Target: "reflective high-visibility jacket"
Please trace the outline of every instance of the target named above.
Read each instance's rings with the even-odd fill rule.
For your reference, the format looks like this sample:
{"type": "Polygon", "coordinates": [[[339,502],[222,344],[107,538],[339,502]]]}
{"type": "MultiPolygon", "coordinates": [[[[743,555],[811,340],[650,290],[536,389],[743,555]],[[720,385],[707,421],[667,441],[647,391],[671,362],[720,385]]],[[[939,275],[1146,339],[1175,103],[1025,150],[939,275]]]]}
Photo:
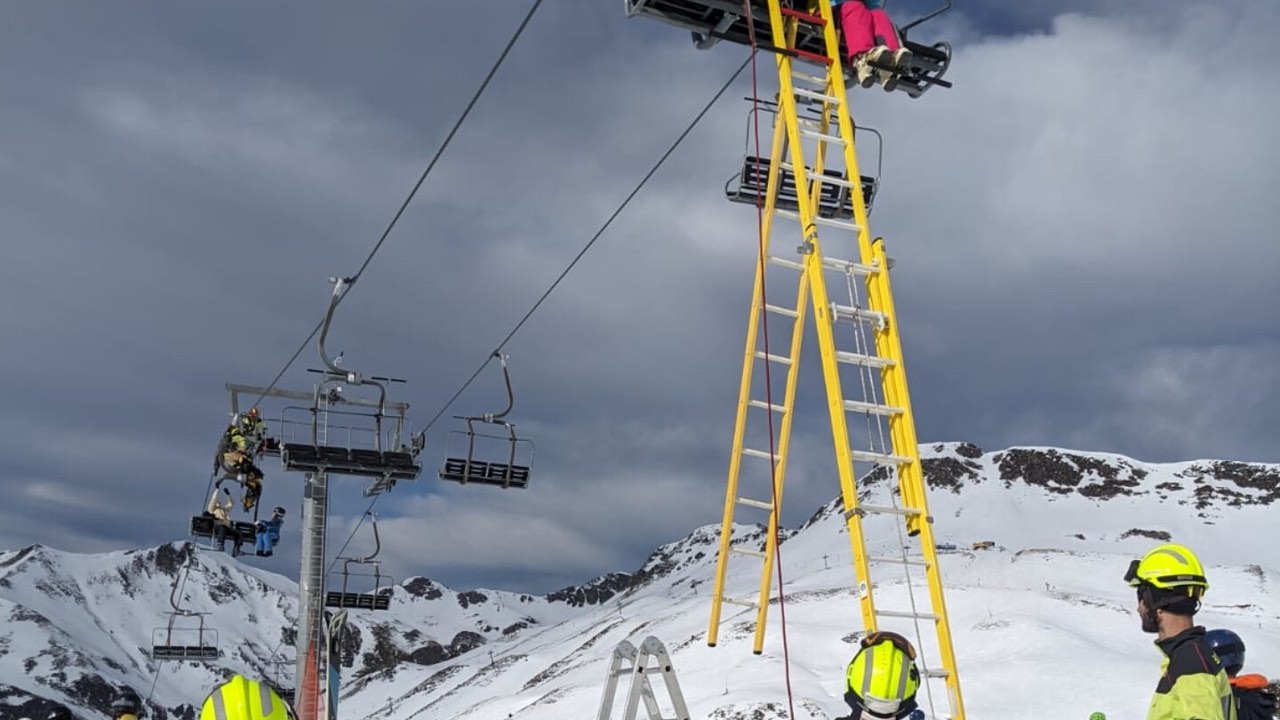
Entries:
{"type": "Polygon", "coordinates": [[[1205,629],[1197,626],[1155,643],[1166,656],[1162,666],[1162,674],[1149,709],[1148,720],[1238,720],[1228,677],[1217,656],[1204,640],[1205,629]]]}

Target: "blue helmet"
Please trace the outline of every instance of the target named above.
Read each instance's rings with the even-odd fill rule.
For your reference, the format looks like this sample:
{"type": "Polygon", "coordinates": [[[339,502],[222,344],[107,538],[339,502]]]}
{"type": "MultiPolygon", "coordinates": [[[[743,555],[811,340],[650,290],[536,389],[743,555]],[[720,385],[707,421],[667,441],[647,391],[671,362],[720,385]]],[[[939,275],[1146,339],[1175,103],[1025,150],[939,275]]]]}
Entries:
{"type": "Polygon", "coordinates": [[[1233,676],[1243,668],[1245,656],[1245,646],[1241,638],[1231,630],[1223,629],[1214,629],[1206,632],[1205,637],[1206,641],[1214,651],[1229,674],[1233,676]]]}

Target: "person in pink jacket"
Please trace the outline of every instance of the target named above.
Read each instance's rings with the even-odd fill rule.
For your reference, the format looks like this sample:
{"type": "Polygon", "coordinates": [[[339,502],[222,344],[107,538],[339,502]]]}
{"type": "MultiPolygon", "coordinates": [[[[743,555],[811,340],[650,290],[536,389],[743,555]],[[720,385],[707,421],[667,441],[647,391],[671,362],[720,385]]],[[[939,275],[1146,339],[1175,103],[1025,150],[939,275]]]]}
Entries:
{"type": "Polygon", "coordinates": [[[895,27],[883,7],[883,0],[845,0],[840,6],[841,25],[846,45],[846,55],[849,62],[856,69],[858,83],[864,87],[871,87],[877,75],[886,90],[893,90],[897,83],[898,72],[888,68],[905,68],[910,65],[911,51],[901,46],[895,27]]]}

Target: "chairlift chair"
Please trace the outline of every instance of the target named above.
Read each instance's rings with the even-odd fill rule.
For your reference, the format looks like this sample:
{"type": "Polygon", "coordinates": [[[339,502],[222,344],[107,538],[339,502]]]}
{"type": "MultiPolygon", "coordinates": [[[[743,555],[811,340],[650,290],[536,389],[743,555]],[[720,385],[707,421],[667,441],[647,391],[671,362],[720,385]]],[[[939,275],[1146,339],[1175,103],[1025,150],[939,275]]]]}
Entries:
{"type": "Polygon", "coordinates": [[[493,356],[500,359],[508,398],[508,405],[502,412],[477,416],[454,416],[464,421],[466,431],[452,431],[447,442],[446,458],[439,474],[441,479],[465,484],[471,482],[505,488],[526,488],[529,481],[533,455],[533,441],[517,437],[514,424],[502,419],[512,410],[514,398],[505,356],[496,351],[493,356]],[[482,460],[477,458],[477,438],[484,445],[498,444],[506,448],[506,453],[496,459],[482,460]],[[475,422],[502,427],[506,435],[494,435],[476,431],[475,422]],[[465,447],[465,455],[460,451],[465,447]]]}
{"type": "MultiPolygon", "coordinates": [[[[725,192],[729,201],[763,207],[766,198],[772,159],[754,155],[747,149],[741,170],[726,181],[725,192]]],[[[845,220],[853,220],[852,184],[848,181],[848,171],[824,168],[823,180],[819,182],[817,213],[820,217],[845,220]]],[[[867,213],[870,214],[880,181],[883,151],[882,136],[875,128],[856,126],[854,130],[873,134],[877,140],[877,161],[875,175],[860,175],[860,184],[867,213]]],[[[784,165],[779,168],[778,188],[775,200],[775,208],[798,213],[799,203],[794,169],[784,165]]],[[[776,112],[778,104],[768,101],[756,101],[748,111],[747,144],[749,149],[753,115],[761,111],[776,112]]],[[[814,112],[820,115],[820,109],[814,112]]]]}
{"type": "Polygon", "coordinates": [[[171,613],[166,627],[153,629],[152,658],[158,660],[174,659],[179,660],[196,660],[200,661],[217,660],[220,656],[217,630],[204,626],[204,614],[187,611],[176,611],[171,613]],[[178,618],[196,618],[195,627],[184,627],[178,622],[178,618]]]}
{"type": "Polygon", "coordinates": [[[325,607],[373,610],[388,610],[390,601],[390,589],[394,584],[394,578],[380,573],[380,561],[374,560],[380,551],[380,539],[376,522],[376,514],[368,512],[371,517],[375,542],[375,550],[371,555],[361,558],[340,558],[343,562],[341,590],[337,591],[331,590],[326,592],[325,607]],[[373,579],[373,588],[371,592],[350,592],[351,580],[353,576],[373,579]],[[351,564],[364,565],[372,565],[373,573],[353,573],[350,569],[351,564]]]}

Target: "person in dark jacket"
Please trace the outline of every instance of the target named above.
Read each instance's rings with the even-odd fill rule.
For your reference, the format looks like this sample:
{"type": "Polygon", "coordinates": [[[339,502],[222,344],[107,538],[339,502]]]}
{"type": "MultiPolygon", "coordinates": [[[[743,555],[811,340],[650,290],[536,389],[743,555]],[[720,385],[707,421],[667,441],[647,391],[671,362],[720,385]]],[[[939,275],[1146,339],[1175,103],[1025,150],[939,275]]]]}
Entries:
{"type": "Polygon", "coordinates": [[[1194,625],[1193,619],[1208,584],[1202,564],[1188,548],[1174,544],[1165,544],[1152,549],[1140,560],[1132,561],[1124,578],[1137,592],[1137,607],[1143,631],[1157,635],[1156,645],[1165,656],[1160,677],[1148,714],[1148,720],[1238,720],[1226,670],[1205,639],[1205,628],[1194,625]]]}
{"type": "Polygon", "coordinates": [[[1206,632],[1206,641],[1216,654],[1227,672],[1235,700],[1238,720],[1271,720],[1276,717],[1277,705],[1277,698],[1269,689],[1270,683],[1266,677],[1255,673],[1239,675],[1243,668],[1245,657],[1245,646],[1243,640],[1235,632],[1225,629],[1214,629],[1206,632]]]}

